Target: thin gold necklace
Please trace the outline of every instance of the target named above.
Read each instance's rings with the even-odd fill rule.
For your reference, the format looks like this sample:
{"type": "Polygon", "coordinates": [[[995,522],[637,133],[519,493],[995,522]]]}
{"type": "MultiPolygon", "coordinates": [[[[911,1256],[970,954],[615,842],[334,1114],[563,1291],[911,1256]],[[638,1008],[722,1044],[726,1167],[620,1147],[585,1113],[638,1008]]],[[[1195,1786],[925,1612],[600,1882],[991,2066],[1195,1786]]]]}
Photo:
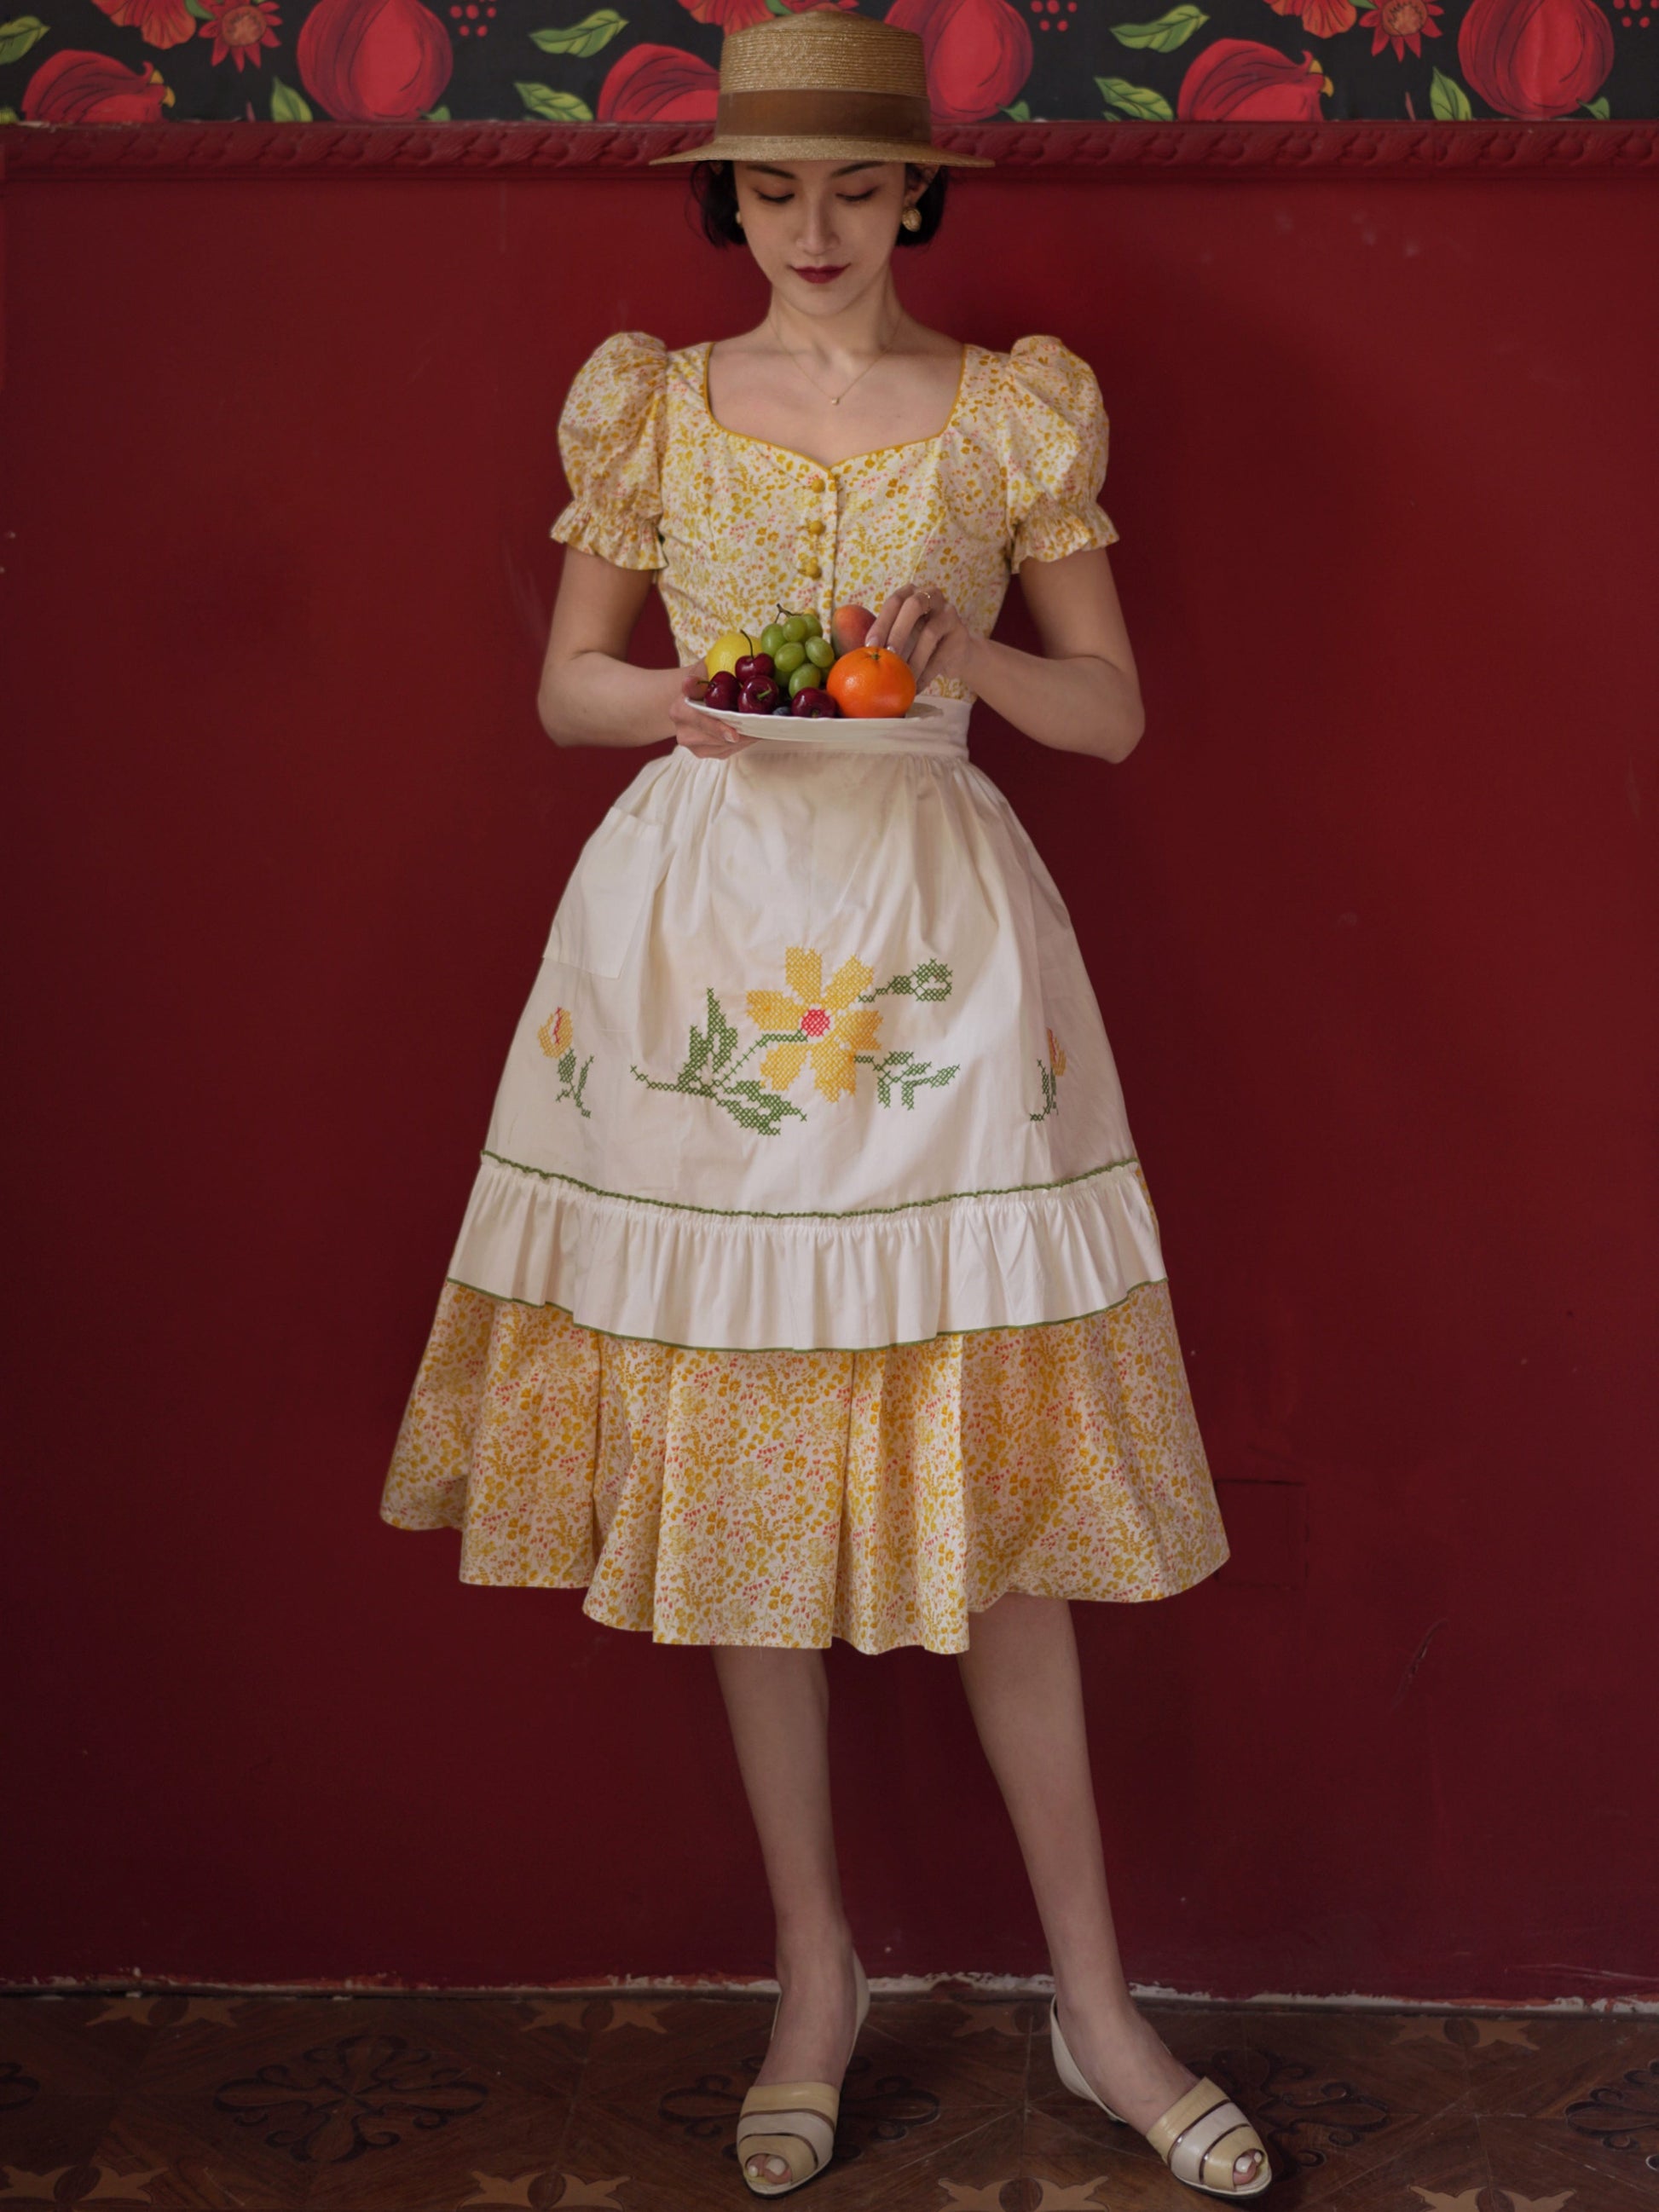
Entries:
{"type": "MultiPolygon", "coordinates": [[[[807,382],[834,406],[839,406],[846,393],[884,357],[896,337],[898,324],[895,325],[893,335],[882,346],[869,363],[854,376],[838,395],[831,395],[801,368],[799,358],[785,346],[774,319],[774,308],[769,308],[767,323],[779,348],[793,364],[807,382]]],[[[902,309],[898,321],[902,322],[902,309]]]]}

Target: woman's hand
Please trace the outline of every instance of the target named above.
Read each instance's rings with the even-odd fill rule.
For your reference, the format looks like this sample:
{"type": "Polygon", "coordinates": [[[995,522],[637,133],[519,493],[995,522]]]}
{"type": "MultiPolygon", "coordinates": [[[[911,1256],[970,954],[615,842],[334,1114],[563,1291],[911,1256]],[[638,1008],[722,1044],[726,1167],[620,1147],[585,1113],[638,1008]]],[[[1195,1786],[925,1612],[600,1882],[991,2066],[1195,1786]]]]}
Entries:
{"type": "Polygon", "coordinates": [[[933,678],[962,678],[976,641],[944,592],[932,586],[912,583],[888,596],[864,641],[866,647],[888,647],[908,663],[919,690],[933,678]]]}
{"type": "Polygon", "coordinates": [[[707,690],[708,680],[700,662],[682,670],[681,696],[671,708],[671,724],[677,744],[701,759],[726,759],[757,742],[754,735],[737,730],[725,721],[711,720],[708,714],[693,711],[690,702],[701,700],[707,690]]]}

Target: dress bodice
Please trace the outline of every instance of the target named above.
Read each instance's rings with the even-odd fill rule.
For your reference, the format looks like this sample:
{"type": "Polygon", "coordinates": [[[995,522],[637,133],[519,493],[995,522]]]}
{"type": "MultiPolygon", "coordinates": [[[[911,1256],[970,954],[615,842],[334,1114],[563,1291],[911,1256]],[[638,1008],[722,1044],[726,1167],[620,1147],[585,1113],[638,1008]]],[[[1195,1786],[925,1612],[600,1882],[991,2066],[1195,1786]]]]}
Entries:
{"type": "MultiPolygon", "coordinates": [[[[709,341],[672,350],[650,334],[628,331],[606,338],[578,371],[559,420],[560,450],[572,496],[550,534],[625,568],[655,569],[682,663],[698,659],[720,634],[735,627],[756,634],[782,607],[817,611],[827,633],[835,607],[854,602],[876,609],[892,589],[915,581],[944,591],[976,635],[991,634],[1012,574],[1027,559],[1050,560],[1116,541],[1119,532],[1097,502],[1108,458],[1108,421],[1092,369],[1054,337],[1024,337],[1006,353],[965,344],[955,404],[940,432],[824,465],[789,448],[726,428],[714,418],[707,397],[709,341]]],[[[941,678],[925,688],[937,696],[971,696],[959,681],[941,678]]]]}

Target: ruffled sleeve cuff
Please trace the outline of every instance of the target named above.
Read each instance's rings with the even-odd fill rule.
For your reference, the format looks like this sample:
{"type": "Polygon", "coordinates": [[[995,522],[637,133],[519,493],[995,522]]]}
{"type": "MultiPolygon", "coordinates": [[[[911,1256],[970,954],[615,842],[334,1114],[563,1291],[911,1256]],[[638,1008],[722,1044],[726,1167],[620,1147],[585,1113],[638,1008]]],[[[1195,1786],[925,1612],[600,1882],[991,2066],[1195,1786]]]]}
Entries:
{"type": "Polygon", "coordinates": [[[1097,379],[1088,363],[1051,335],[1018,339],[1009,356],[1011,399],[1007,417],[1007,517],[1010,568],[1018,570],[1027,559],[1048,561],[1116,542],[1120,534],[1098,502],[1108,459],[1109,423],[1097,379]]]}
{"type": "Polygon", "coordinates": [[[655,569],[665,565],[658,527],[661,514],[660,471],[666,420],[667,351],[662,341],[646,333],[629,331],[611,336],[587,358],[571,385],[557,427],[561,459],[572,497],[550,527],[550,537],[627,568],[655,569]]]}

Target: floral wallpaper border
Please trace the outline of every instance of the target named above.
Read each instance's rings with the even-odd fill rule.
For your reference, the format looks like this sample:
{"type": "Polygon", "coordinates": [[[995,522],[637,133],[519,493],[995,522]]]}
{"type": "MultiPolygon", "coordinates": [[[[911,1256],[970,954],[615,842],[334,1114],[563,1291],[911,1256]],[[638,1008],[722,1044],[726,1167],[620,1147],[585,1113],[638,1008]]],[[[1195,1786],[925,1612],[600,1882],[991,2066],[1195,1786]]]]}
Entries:
{"type": "MultiPolygon", "coordinates": [[[[941,128],[940,142],[959,150],[988,154],[1006,171],[1261,174],[1274,183],[1348,173],[1372,181],[1439,172],[1494,178],[1540,174],[1598,179],[1635,173],[1659,176],[1659,120],[1612,124],[1574,120],[1548,125],[1474,121],[1456,126],[1395,122],[1143,125],[1065,122],[941,128]]],[[[703,133],[691,127],[570,125],[484,122],[441,125],[208,124],[181,122],[141,125],[0,127],[0,176],[167,181],[232,174],[343,179],[495,171],[533,176],[646,169],[654,155],[694,144],[703,133]]],[[[666,185],[678,173],[656,173],[666,185]]]]}
{"type": "Polygon", "coordinates": [[[465,121],[687,125],[713,122],[720,44],[726,31],[813,6],[860,7],[921,36],[934,113],[944,125],[1114,120],[1133,124],[1309,123],[1357,118],[1455,125],[1490,119],[1618,121],[1659,117],[1659,0],[0,0],[0,122],[53,125],[343,122],[440,125],[465,121]]]}

